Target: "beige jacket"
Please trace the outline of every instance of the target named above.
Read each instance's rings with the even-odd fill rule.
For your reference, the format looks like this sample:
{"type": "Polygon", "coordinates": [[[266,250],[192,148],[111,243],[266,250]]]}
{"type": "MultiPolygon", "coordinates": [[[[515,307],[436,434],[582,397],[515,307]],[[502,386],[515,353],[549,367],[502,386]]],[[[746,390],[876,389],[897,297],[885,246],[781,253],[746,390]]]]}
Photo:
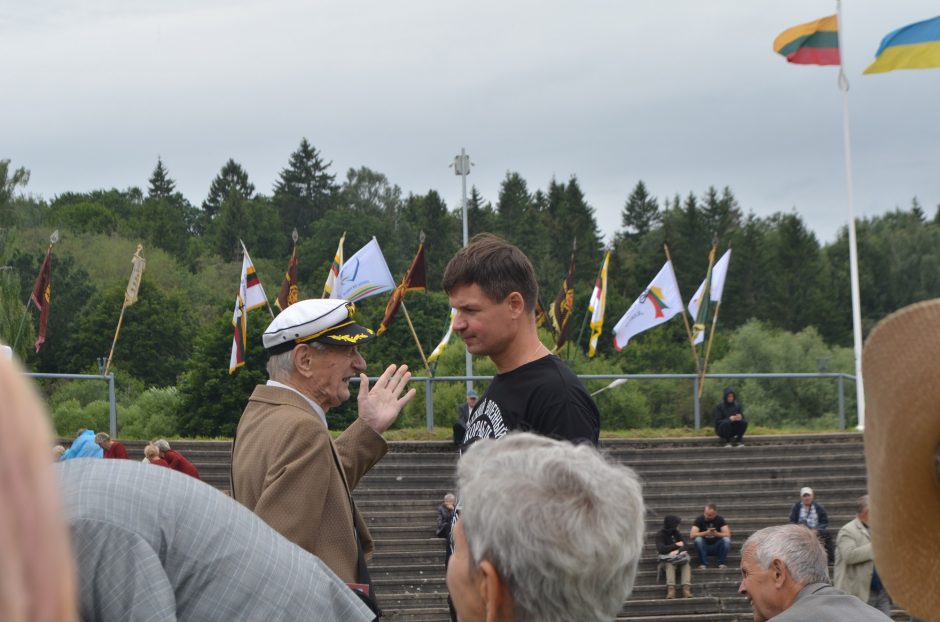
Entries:
{"type": "Polygon", "coordinates": [[[870,594],[870,586],[874,568],[873,553],[870,532],[859,519],[855,518],[840,529],[837,537],[834,572],[834,586],[839,589],[855,596],[867,604],[870,594]]]}
{"type": "Polygon", "coordinates": [[[365,474],[387,451],[387,445],[382,437],[358,419],[334,442],[320,417],[299,394],[283,388],[259,385],[252,394],[238,425],[232,460],[232,489],[234,498],[254,512],[285,537],[317,556],[345,582],[356,582],[358,553],[354,523],[358,529],[366,559],[372,556],[373,543],[364,520],[352,504],[351,493],[365,474]]]}

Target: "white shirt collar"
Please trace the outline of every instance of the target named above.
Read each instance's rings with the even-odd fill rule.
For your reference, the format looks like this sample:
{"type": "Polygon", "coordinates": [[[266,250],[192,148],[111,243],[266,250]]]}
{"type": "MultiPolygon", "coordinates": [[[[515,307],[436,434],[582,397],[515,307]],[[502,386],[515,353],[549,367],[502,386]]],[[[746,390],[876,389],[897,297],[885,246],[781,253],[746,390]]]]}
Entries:
{"type": "Polygon", "coordinates": [[[315,402],[295,388],[285,384],[272,380],[268,380],[265,385],[285,389],[292,391],[303,398],[319,416],[323,422],[325,426],[328,426],[324,410],[315,402]]]}

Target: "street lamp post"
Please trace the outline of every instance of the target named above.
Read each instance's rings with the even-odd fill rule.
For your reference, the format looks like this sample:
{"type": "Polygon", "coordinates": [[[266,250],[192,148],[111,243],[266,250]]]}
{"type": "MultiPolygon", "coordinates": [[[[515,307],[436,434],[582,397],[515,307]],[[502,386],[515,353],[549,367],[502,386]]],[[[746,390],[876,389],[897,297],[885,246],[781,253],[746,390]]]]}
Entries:
{"type": "MultiPolygon", "coordinates": [[[[465,247],[469,244],[468,221],[468,212],[466,178],[470,171],[471,162],[469,157],[466,153],[464,148],[461,148],[460,155],[456,156],[453,163],[455,174],[461,176],[462,196],[462,215],[463,237],[463,246],[465,247]]],[[[466,383],[467,392],[473,389],[473,383],[470,379],[473,375],[473,367],[472,356],[468,350],[465,353],[465,361],[466,375],[468,379],[466,383]]]]}

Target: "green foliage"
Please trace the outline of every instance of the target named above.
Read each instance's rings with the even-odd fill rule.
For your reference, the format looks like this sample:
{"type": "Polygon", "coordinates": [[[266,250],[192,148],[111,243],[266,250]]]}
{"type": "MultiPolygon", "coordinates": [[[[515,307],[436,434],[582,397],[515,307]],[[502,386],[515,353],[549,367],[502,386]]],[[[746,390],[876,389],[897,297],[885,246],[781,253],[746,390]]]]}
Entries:
{"type": "Polygon", "coordinates": [[[265,368],[267,356],[263,348],[261,336],[271,318],[265,310],[259,309],[248,314],[247,346],[245,350],[245,365],[232,374],[228,374],[228,369],[234,332],[231,322],[231,311],[217,315],[214,322],[201,330],[196,339],[193,353],[186,363],[179,385],[179,407],[177,411],[178,429],[180,434],[188,436],[233,436],[239,419],[246,403],[255,386],[267,381],[265,368]]]}
{"type": "MultiPolygon", "coordinates": [[[[172,386],[191,354],[193,333],[192,312],[187,300],[177,292],[165,293],[154,285],[145,272],[139,291],[138,302],[126,308],[117,344],[114,351],[113,362],[150,386],[172,386]]],[[[122,307],[126,285],[116,285],[104,290],[82,310],[77,334],[70,343],[70,354],[74,364],[108,355],[122,307]]]]}
{"type": "MultiPolygon", "coordinates": [[[[795,334],[771,327],[759,321],[753,320],[736,330],[729,340],[728,354],[711,366],[711,373],[747,372],[751,373],[794,372],[815,373],[821,370],[836,373],[853,374],[853,355],[849,348],[827,346],[813,327],[807,328],[795,334]]],[[[830,428],[837,412],[837,384],[835,380],[779,379],[745,379],[733,385],[750,421],[757,425],[773,426],[784,425],[818,425],[830,428]]],[[[703,412],[709,412],[721,400],[723,386],[712,380],[707,386],[703,400],[703,412]]],[[[846,381],[846,413],[854,412],[854,385],[846,381]]]]}
{"type": "Polygon", "coordinates": [[[73,438],[80,427],[97,431],[109,431],[109,404],[107,400],[96,400],[82,406],[76,399],[70,399],[58,404],[53,411],[53,426],[58,435],[65,438],[73,438]]]}
{"type": "Polygon", "coordinates": [[[288,165],[280,174],[274,188],[273,204],[281,219],[288,229],[296,228],[300,236],[305,236],[311,231],[310,226],[324,216],[331,208],[336,189],[334,182],[335,176],[327,172],[332,163],[323,161],[320,153],[303,137],[297,150],[291,154],[288,165]]]}
{"type": "Polygon", "coordinates": [[[180,398],[178,390],[174,387],[165,388],[151,388],[142,393],[138,399],[130,406],[119,411],[118,418],[119,427],[118,431],[121,438],[147,440],[159,437],[172,437],[179,434],[179,426],[176,415],[180,404],[180,398]]]}
{"type": "Polygon", "coordinates": [[[255,187],[249,180],[248,175],[241,165],[230,158],[223,166],[216,178],[211,183],[208,195],[202,206],[206,220],[211,221],[218,215],[225,200],[232,195],[248,201],[255,196],[255,187]]]}

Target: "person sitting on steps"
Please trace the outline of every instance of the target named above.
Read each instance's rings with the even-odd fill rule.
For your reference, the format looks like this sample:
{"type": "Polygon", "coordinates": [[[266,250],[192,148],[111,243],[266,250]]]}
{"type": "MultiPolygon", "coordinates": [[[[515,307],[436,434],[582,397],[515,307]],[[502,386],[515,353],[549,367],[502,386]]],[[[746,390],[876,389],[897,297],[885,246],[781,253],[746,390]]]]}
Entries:
{"type": "Polygon", "coordinates": [[[691,561],[678,528],[681,520],[678,516],[668,515],[664,517],[663,528],[657,533],[656,544],[660,567],[665,569],[667,588],[666,599],[674,599],[676,595],[676,567],[681,568],[681,582],[684,598],[693,598],[691,587],[691,561]]]}
{"type": "Polygon", "coordinates": [[[724,389],[722,402],[717,405],[714,411],[715,432],[722,440],[726,447],[743,446],[743,437],[747,429],[748,423],[744,417],[742,405],[737,401],[735,391],[731,386],[724,389]]]}

